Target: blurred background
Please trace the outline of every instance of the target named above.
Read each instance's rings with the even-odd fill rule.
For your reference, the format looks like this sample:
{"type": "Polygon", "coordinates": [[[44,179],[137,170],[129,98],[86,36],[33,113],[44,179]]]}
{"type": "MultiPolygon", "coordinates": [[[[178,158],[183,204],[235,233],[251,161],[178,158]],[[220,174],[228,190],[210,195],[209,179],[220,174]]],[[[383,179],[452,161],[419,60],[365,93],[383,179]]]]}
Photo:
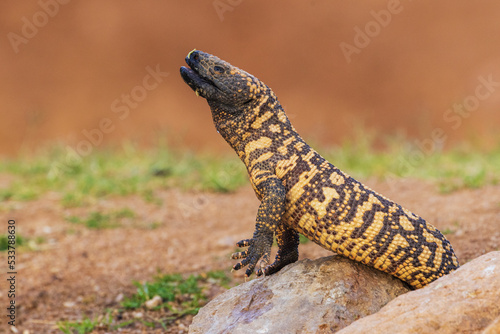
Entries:
{"type": "Polygon", "coordinates": [[[29,1],[5,1],[0,4],[1,33],[0,65],[0,154],[7,156],[56,142],[75,147],[83,140],[93,139],[96,146],[116,145],[125,139],[144,145],[156,145],[159,136],[196,150],[227,150],[226,145],[213,128],[208,105],[183,83],[178,72],[188,52],[195,48],[214,54],[255,75],[273,88],[293,123],[302,135],[326,146],[341,142],[360,129],[368,129],[381,134],[403,134],[413,140],[431,139],[434,129],[441,129],[446,136],[446,145],[468,141],[475,141],[487,146],[498,141],[500,93],[500,45],[496,40],[500,33],[499,2],[441,1],[334,1],[318,0],[285,2],[219,0],[203,2],[114,0],[104,1],[33,0],[29,1]]]}

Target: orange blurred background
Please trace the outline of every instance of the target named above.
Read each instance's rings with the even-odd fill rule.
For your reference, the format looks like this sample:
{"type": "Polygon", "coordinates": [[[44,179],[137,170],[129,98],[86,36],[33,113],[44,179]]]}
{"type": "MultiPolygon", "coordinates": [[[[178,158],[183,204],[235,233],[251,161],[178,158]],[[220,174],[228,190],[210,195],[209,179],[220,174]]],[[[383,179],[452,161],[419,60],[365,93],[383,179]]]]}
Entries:
{"type": "Polygon", "coordinates": [[[203,2],[114,0],[108,1],[41,0],[37,1],[5,1],[0,4],[1,33],[0,154],[7,155],[56,141],[75,146],[94,130],[102,127],[98,145],[116,144],[125,139],[144,144],[155,144],[160,135],[198,150],[227,150],[226,145],[214,129],[206,102],[194,94],[180,78],[179,71],[188,52],[194,48],[212,53],[253,74],[273,88],[295,126],[302,135],[326,146],[341,142],[357,129],[366,128],[382,134],[402,133],[418,140],[430,137],[433,130],[439,127],[447,137],[447,144],[474,139],[489,144],[498,139],[500,92],[500,26],[499,22],[500,2],[440,1],[329,1],[323,0],[278,2],[262,1],[220,0],[203,2]]]}

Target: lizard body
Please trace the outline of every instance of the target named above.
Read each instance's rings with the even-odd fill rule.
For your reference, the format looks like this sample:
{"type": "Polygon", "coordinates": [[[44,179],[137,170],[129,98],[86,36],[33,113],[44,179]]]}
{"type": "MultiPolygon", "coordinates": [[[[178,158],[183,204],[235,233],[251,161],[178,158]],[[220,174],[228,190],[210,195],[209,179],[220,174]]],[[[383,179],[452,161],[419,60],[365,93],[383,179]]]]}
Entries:
{"type": "Polygon", "coordinates": [[[458,261],[451,245],[441,232],[420,217],[372,190],[343,172],[326,160],[303,140],[291,124],[273,91],[261,81],[248,73],[210,54],[193,50],[185,59],[190,68],[181,67],[181,75],[186,83],[200,96],[206,99],[211,109],[213,120],[217,130],[235,151],[246,166],[253,189],[261,202],[257,214],[255,231],[252,238],[240,241],[237,245],[249,249],[232,255],[232,259],[243,259],[232,268],[237,270],[247,265],[246,276],[250,276],[260,262],[257,275],[270,275],[298,259],[299,232],[324,248],[341,255],[388,273],[406,282],[414,288],[420,288],[459,267],[458,261]],[[269,264],[270,250],[275,236],[278,246],[278,251],[274,262],[269,264]]]}

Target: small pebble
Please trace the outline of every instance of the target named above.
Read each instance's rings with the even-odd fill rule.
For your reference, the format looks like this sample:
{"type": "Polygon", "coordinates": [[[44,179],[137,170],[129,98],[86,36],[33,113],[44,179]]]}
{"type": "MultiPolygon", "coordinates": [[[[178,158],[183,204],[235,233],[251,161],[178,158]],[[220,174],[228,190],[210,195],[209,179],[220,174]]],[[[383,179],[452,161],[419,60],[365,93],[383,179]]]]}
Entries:
{"type": "Polygon", "coordinates": [[[145,302],[145,304],[146,308],[151,309],[152,309],[160,305],[163,301],[161,297],[157,295],[156,294],[153,298],[145,302]]]}
{"type": "Polygon", "coordinates": [[[121,293],[117,295],[115,299],[115,302],[118,303],[122,301],[124,297],[123,293],[121,293]]]}
{"type": "Polygon", "coordinates": [[[74,307],[76,303],[72,301],[67,301],[63,303],[63,306],[69,308],[70,308],[74,307]]]}

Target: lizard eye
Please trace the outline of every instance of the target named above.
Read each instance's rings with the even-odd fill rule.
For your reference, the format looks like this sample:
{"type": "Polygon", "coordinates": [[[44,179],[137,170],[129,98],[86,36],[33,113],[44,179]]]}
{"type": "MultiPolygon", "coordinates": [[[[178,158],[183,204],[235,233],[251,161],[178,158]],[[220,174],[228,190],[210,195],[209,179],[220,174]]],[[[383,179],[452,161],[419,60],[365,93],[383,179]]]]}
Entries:
{"type": "Polygon", "coordinates": [[[225,70],[223,67],[217,65],[215,66],[214,67],[214,71],[219,72],[217,73],[222,74],[226,71],[225,70]]]}

